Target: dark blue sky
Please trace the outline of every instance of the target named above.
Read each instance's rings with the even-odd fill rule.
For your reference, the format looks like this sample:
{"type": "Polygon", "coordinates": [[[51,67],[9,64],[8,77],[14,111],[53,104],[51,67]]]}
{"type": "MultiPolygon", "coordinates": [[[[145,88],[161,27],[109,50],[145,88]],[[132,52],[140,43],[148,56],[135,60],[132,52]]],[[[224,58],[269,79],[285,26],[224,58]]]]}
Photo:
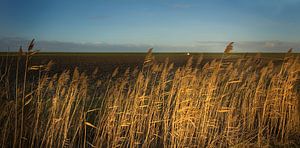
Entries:
{"type": "MultiPolygon", "coordinates": [[[[196,51],[209,50],[218,51],[217,47],[222,43],[233,41],[242,44],[246,42],[253,44],[253,49],[249,44],[248,50],[261,50],[279,50],[275,46],[280,45],[278,48],[288,48],[293,45],[298,47],[300,39],[300,0],[202,0],[132,0],[33,0],[1,0],[0,11],[0,37],[2,41],[18,38],[25,39],[36,38],[38,41],[58,43],[56,41],[75,44],[86,45],[86,48],[91,48],[88,45],[100,45],[102,44],[114,46],[141,47],[154,46],[163,51],[170,50],[191,49],[196,51]],[[255,43],[260,44],[262,46],[255,45],[255,43]]],[[[104,51],[104,49],[93,47],[94,49],[85,49],[93,51],[104,51]]],[[[56,50],[49,47],[44,50],[56,50]]],[[[7,46],[2,43],[0,47],[7,46]]],[[[124,48],[126,51],[131,49],[124,48]]]]}

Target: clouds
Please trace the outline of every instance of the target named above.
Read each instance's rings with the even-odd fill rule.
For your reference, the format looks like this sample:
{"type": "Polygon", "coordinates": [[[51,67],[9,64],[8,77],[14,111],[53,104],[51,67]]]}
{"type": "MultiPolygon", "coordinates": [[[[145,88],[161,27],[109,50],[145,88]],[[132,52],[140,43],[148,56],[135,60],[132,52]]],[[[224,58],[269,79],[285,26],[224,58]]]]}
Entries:
{"type": "Polygon", "coordinates": [[[294,48],[295,53],[296,52],[300,52],[300,42],[293,42],[275,41],[257,41],[255,42],[243,42],[237,43],[237,47],[242,51],[246,51],[250,49],[255,52],[287,52],[289,48],[294,48]]]}
{"type": "MultiPolygon", "coordinates": [[[[283,52],[283,53],[288,51],[289,48],[293,48],[295,52],[300,52],[300,42],[294,42],[276,41],[239,41],[234,43],[234,52],[283,52]]],[[[198,46],[196,47],[201,47],[204,49],[210,49],[210,51],[215,52],[222,52],[222,49],[230,42],[218,41],[198,41],[198,46]]]]}
{"type": "MultiPolygon", "coordinates": [[[[119,44],[97,43],[79,43],[71,42],[51,41],[41,41],[37,40],[35,48],[40,50],[43,52],[142,52],[147,50],[150,46],[144,45],[124,44],[119,44]]],[[[4,38],[0,39],[0,51],[7,51],[8,47],[11,51],[16,51],[18,50],[20,46],[27,47],[30,40],[22,38],[4,38]]]]}
{"type": "MultiPolygon", "coordinates": [[[[148,48],[153,47],[155,52],[222,52],[228,43],[227,41],[198,41],[191,45],[172,45],[140,44],[113,44],[101,42],[97,43],[78,43],[72,42],[50,41],[41,41],[37,40],[36,45],[36,49],[39,49],[43,52],[146,52],[148,48]]],[[[300,52],[300,42],[294,42],[272,41],[242,41],[234,43],[234,52],[286,52],[290,48],[294,48],[294,52],[300,52]]],[[[20,46],[27,47],[30,40],[22,38],[0,38],[0,51],[5,52],[9,46],[10,51],[17,51],[20,46]]]]}

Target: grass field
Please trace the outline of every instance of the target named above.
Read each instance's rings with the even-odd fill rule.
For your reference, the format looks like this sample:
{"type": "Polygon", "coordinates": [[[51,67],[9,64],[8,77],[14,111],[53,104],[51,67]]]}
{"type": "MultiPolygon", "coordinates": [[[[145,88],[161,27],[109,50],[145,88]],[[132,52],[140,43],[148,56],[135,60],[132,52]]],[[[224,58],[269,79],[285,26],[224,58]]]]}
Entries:
{"type": "Polygon", "coordinates": [[[207,53],[202,54],[192,53],[189,57],[184,53],[154,53],[150,51],[146,54],[138,53],[115,54],[109,53],[96,54],[88,53],[36,53],[31,45],[26,52],[16,54],[12,53],[7,56],[1,56],[0,95],[1,99],[0,118],[0,147],[155,147],[300,147],[300,120],[299,81],[300,63],[298,54],[289,53],[243,54],[221,53],[217,54],[207,53]],[[54,66],[50,61],[55,62],[54,66]]]}

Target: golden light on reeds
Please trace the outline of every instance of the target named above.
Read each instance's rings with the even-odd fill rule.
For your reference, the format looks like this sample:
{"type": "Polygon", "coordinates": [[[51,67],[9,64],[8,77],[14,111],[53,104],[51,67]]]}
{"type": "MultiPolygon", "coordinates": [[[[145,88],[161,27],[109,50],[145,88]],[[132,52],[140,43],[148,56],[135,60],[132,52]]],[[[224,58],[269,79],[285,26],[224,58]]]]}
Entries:
{"type": "Polygon", "coordinates": [[[226,47],[224,51],[224,53],[229,53],[233,50],[233,46],[234,42],[230,42],[226,47]]]}
{"type": "Polygon", "coordinates": [[[153,48],[149,48],[146,55],[144,62],[143,66],[144,65],[146,67],[151,65],[153,61],[153,59],[152,52],[153,48]]]}
{"type": "MultiPolygon", "coordinates": [[[[261,54],[257,56],[242,56],[236,59],[226,59],[227,65],[222,68],[218,67],[225,62],[217,59],[209,61],[203,57],[199,57],[196,64],[191,57],[184,66],[176,67],[170,59],[162,63],[156,62],[150,47],[143,63],[143,69],[132,69],[127,68],[123,74],[120,67],[113,70],[107,79],[98,79],[97,75],[101,73],[97,68],[90,76],[80,72],[77,68],[72,72],[67,70],[59,74],[49,75],[48,71],[53,63],[32,65],[28,64],[28,68],[39,72],[35,82],[26,79],[25,85],[21,84],[15,86],[16,91],[10,91],[14,87],[9,87],[7,83],[2,83],[9,81],[7,75],[1,76],[7,81],[1,81],[1,96],[3,100],[0,117],[0,145],[4,147],[16,147],[26,145],[34,147],[161,147],[270,147],[274,146],[291,147],[297,147],[300,133],[299,94],[297,90],[299,83],[300,63],[298,57],[290,56],[285,60],[279,60],[275,62],[266,58],[261,54]],[[24,97],[20,94],[24,93],[24,97]]],[[[233,48],[233,41],[226,46],[224,54],[230,53],[233,48]]],[[[32,46],[29,51],[34,51],[32,46]]]]}

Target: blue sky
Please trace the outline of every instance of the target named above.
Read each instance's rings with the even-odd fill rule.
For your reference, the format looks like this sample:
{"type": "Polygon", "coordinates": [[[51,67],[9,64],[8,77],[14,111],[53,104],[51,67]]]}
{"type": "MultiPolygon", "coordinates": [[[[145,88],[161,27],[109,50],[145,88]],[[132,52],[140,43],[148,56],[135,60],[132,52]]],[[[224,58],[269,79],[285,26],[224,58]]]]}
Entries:
{"type": "Polygon", "coordinates": [[[237,51],[271,51],[288,50],[280,48],[290,48],[291,45],[297,52],[300,47],[300,0],[205,0],[133,0],[25,0],[1,0],[0,11],[0,46],[1,50],[6,50],[6,46],[13,48],[24,41],[35,37],[39,43],[39,47],[46,51],[106,51],[109,45],[112,52],[115,45],[119,48],[115,50],[128,51],[145,51],[144,47],[154,46],[159,51],[178,51],[182,50],[203,51],[222,51],[227,42],[232,41],[237,42],[237,51]],[[84,49],[75,48],[77,45],[84,49]],[[249,49],[241,49],[246,47],[249,49]]]}

